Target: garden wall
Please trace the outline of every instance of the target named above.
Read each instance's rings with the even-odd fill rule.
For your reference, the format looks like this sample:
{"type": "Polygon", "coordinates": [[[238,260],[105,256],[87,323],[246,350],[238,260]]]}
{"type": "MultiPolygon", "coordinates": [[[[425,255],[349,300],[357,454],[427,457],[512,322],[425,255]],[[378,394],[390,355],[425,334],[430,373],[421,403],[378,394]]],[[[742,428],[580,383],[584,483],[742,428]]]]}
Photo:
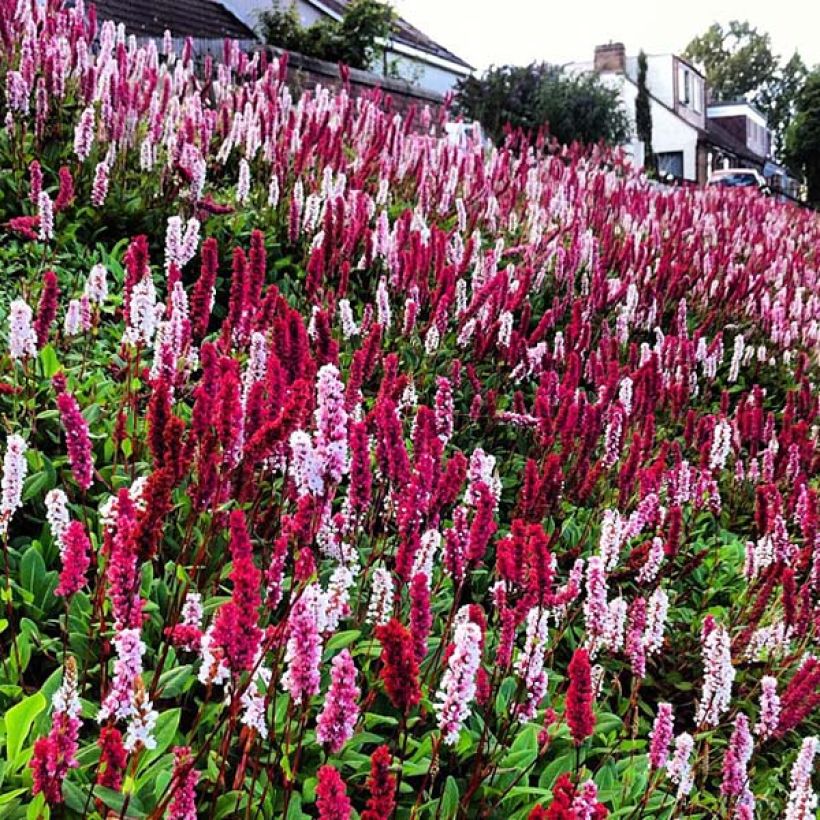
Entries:
{"type": "MultiPolygon", "coordinates": [[[[391,100],[391,110],[404,114],[410,107],[422,108],[427,105],[436,110],[444,103],[444,99],[440,94],[414,85],[406,80],[387,77],[371,72],[350,68],[348,80],[353,95],[357,96],[379,89],[391,100]]],[[[344,84],[337,64],[321,60],[293,52],[288,52],[288,84],[297,93],[313,88],[317,84],[331,88],[339,88],[344,84]]],[[[281,56],[283,51],[274,47],[264,46],[271,58],[281,56]]]]}

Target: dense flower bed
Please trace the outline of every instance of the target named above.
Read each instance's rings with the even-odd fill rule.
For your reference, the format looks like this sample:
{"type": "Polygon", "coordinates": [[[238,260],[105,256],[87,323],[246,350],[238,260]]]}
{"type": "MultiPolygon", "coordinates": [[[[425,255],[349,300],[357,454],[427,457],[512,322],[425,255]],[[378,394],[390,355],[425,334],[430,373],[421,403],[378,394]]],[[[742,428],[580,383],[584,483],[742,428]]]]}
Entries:
{"type": "Polygon", "coordinates": [[[817,479],[820,226],[815,215],[740,192],[656,189],[607,151],[508,145],[492,152],[442,139],[431,111],[401,119],[382,100],[317,89],[295,101],[282,81],[285,66],[226,47],[223,63],[195,66],[189,47],[175,55],[169,42],[141,47],[84,7],[1,0],[3,79],[0,318],[8,332],[0,360],[2,587],[0,700],[3,716],[2,811],[7,817],[507,817],[514,818],[815,817],[820,693],[820,546],[817,479]]]}

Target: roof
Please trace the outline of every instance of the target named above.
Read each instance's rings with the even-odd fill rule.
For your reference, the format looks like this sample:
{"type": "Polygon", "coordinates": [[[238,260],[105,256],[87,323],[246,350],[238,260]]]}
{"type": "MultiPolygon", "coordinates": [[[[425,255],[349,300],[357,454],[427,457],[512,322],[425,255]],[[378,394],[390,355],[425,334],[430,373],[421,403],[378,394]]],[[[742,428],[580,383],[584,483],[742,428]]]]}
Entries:
{"type": "Polygon", "coordinates": [[[129,34],[148,37],[162,37],[165,31],[169,30],[173,36],[178,38],[191,37],[195,39],[220,39],[257,40],[255,33],[237,17],[220,3],[213,0],[95,0],[99,20],[110,19],[124,24],[129,34]]]}
{"type": "Polygon", "coordinates": [[[754,104],[744,99],[739,99],[737,100],[714,100],[708,104],[708,109],[714,109],[724,107],[731,107],[736,106],[748,108],[759,115],[764,121],[767,119],[765,114],[754,104]]]}
{"type": "MultiPolygon", "coordinates": [[[[396,42],[406,45],[440,59],[462,67],[467,70],[472,70],[473,66],[433,40],[402,18],[397,16],[395,23],[396,29],[391,38],[396,42]]],[[[334,16],[342,16],[349,0],[305,0],[319,10],[334,16]]]]}
{"type": "Polygon", "coordinates": [[[706,78],[705,72],[686,57],[673,53],[672,55],[675,59],[684,64],[691,70],[698,74],[701,78],[705,80],[706,78]]]}

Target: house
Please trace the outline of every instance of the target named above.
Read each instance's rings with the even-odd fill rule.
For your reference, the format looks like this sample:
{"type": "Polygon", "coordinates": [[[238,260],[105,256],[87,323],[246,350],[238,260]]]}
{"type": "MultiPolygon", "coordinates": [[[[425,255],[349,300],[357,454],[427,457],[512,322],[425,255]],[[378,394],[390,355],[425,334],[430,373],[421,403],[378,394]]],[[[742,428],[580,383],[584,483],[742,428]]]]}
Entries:
{"type": "Polygon", "coordinates": [[[176,48],[180,49],[183,41],[189,37],[193,40],[194,53],[200,55],[208,53],[221,56],[225,38],[237,40],[242,48],[251,48],[258,42],[255,32],[222,4],[212,0],[123,0],[94,0],[99,21],[110,20],[124,24],[128,35],[134,34],[139,40],[150,38],[161,39],[166,30],[170,32],[176,48]]]}
{"type": "MultiPolygon", "coordinates": [[[[753,168],[765,176],[773,190],[793,198],[799,186],[786,170],[771,161],[772,136],[765,117],[755,106],[745,100],[710,103],[705,76],[696,66],[676,54],[649,54],[647,58],[646,86],[649,95],[652,124],[652,148],[659,174],[705,185],[714,170],[730,167],[753,168]]],[[[644,164],[645,146],[638,140],[635,125],[635,104],[638,92],[638,58],[627,56],[622,42],[596,46],[593,61],[567,64],[564,69],[574,72],[595,72],[606,85],[617,90],[631,125],[631,135],[624,148],[638,167],[644,164]]]]}
{"type": "Polygon", "coordinates": [[[763,173],[772,148],[772,136],[765,117],[755,106],[744,100],[710,104],[707,109],[707,128],[702,140],[702,149],[705,153],[707,176],[712,170],[728,167],[739,167],[752,168],[763,173]]]}
{"type": "Polygon", "coordinates": [[[801,183],[787,168],[777,163],[772,156],[772,133],[762,112],[746,100],[711,102],[707,108],[707,118],[706,129],[699,146],[701,164],[705,167],[705,176],[707,180],[713,171],[723,168],[749,168],[758,171],[766,180],[773,194],[782,199],[801,201],[801,183]]]}
{"type": "Polygon", "coordinates": [[[755,106],[744,100],[729,102],[721,102],[709,105],[707,109],[707,116],[744,145],[749,152],[763,160],[770,155],[772,144],[772,136],[765,117],[755,106]]]}
{"type": "MultiPolygon", "coordinates": [[[[386,75],[407,80],[426,90],[442,95],[451,90],[460,79],[471,74],[473,67],[401,18],[397,18],[395,31],[386,45],[384,58],[379,66],[374,66],[374,70],[386,75]]],[[[324,18],[340,19],[349,0],[279,0],[282,8],[292,1],[303,25],[309,25],[324,18]]],[[[260,13],[271,8],[275,0],[224,0],[226,6],[246,25],[252,28],[257,25],[260,13]]]]}
{"type": "MultiPolygon", "coordinates": [[[[659,171],[682,180],[699,181],[698,154],[699,139],[706,126],[706,89],[704,76],[690,63],[675,54],[647,54],[646,86],[649,94],[652,123],[652,147],[659,171]]],[[[596,46],[592,62],[574,62],[563,67],[570,72],[595,72],[606,85],[617,90],[631,126],[631,136],[625,148],[639,167],[644,164],[645,145],[637,138],[635,123],[635,104],[638,93],[638,56],[627,56],[623,42],[596,46]]]]}

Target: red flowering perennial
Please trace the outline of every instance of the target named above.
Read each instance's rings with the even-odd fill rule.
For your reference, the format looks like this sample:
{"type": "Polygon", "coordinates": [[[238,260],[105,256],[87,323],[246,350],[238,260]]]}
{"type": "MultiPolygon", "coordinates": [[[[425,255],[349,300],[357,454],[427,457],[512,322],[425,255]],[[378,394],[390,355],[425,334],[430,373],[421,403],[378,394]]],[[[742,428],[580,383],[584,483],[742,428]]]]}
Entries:
{"type": "Polygon", "coordinates": [[[418,664],[416,658],[413,637],[409,630],[400,623],[396,618],[392,618],[388,623],[377,628],[376,636],[382,645],[381,657],[382,667],[380,674],[391,702],[396,709],[405,713],[419,702],[421,695],[418,678],[418,664]]]}
{"type": "Polygon", "coordinates": [[[33,778],[32,794],[42,793],[47,804],[55,805],[63,802],[62,783],[71,769],[79,766],[76,756],[78,749],[78,737],[81,724],[79,717],[81,707],[78,694],[77,667],[74,658],[70,656],[66,658],[62,685],[54,695],[51,728],[48,735],[37,739],[33,748],[33,754],[29,763],[33,778]]]}
{"type": "Polygon", "coordinates": [[[70,522],[63,535],[61,548],[63,568],[60,575],[59,583],[55,591],[56,596],[69,597],[82,588],[86,582],[86,573],[90,564],[90,555],[91,545],[89,539],[81,522],[75,520],[70,522]]]}
{"type": "Polygon", "coordinates": [[[430,603],[430,582],[425,573],[420,572],[413,575],[410,585],[410,625],[413,639],[416,662],[421,663],[427,655],[428,649],[428,639],[433,621],[430,603]]]}
{"type": "Polygon", "coordinates": [[[116,790],[121,788],[128,755],[124,747],[122,733],[113,726],[103,726],[97,744],[100,749],[100,757],[96,780],[97,784],[116,790]]]}
{"type": "Polygon", "coordinates": [[[210,236],[203,242],[201,250],[201,263],[200,276],[193,288],[190,301],[190,318],[193,336],[196,341],[200,341],[207,333],[214,297],[214,291],[219,265],[217,240],[210,236]]]}
{"type": "Polygon", "coordinates": [[[578,746],[593,733],[595,723],[595,719],[592,706],[593,702],[593,696],[589,655],[586,649],[580,648],[575,651],[568,667],[569,685],[566,698],[566,718],[574,741],[578,746]]]}
{"type": "Polygon", "coordinates": [[[392,758],[387,745],[381,745],[371,754],[371,766],[367,784],[370,795],[367,801],[366,808],[361,814],[361,820],[389,820],[395,808],[396,779],[389,771],[392,762],[392,758]]]}
{"type": "Polygon", "coordinates": [[[194,760],[189,747],[175,747],[173,750],[174,760],[171,786],[173,797],[169,805],[166,817],[170,820],[197,820],[195,788],[199,778],[199,772],[193,767],[194,760]]]}
{"type": "Polygon", "coordinates": [[[222,648],[231,669],[236,675],[253,667],[263,633],[258,626],[258,610],[261,604],[260,588],[261,574],[253,562],[252,546],[247,531],[244,513],[240,510],[232,510],[230,517],[230,549],[232,560],[231,578],[233,589],[231,600],[220,608],[216,618],[213,635],[215,643],[222,648]]]}
{"type": "Polygon", "coordinates": [[[59,297],[59,289],[56,274],[49,269],[43,276],[43,286],[38,304],[37,314],[33,324],[33,328],[36,334],[38,347],[43,347],[47,341],[50,328],[56,317],[59,297]]]}
{"type": "Polygon", "coordinates": [[[801,724],[820,704],[820,660],[810,656],[801,666],[784,689],[780,697],[781,714],[775,736],[781,738],[801,724]]]}
{"type": "Polygon", "coordinates": [[[316,800],[319,820],[349,820],[351,813],[351,804],[346,792],[346,787],[344,782],[336,769],[329,765],[323,765],[318,772],[318,783],[316,789],[316,800]]]}
{"type": "Polygon", "coordinates": [[[106,571],[106,578],[109,586],[108,595],[111,602],[115,623],[118,629],[140,629],[142,624],[142,601],[139,595],[139,585],[140,579],[135,538],[136,522],[136,512],[128,490],[122,487],[117,497],[117,513],[116,526],[113,536],[110,540],[110,553],[106,571]]]}
{"type": "Polygon", "coordinates": [[[528,815],[528,820],[604,820],[608,815],[608,811],[605,806],[597,801],[597,791],[593,783],[589,781],[577,788],[573,784],[568,774],[564,773],[556,781],[552,789],[553,800],[548,809],[536,805],[528,815]]]}
{"type": "Polygon", "coordinates": [[[74,203],[75,197],[75,191],[73,179],[70,170],[67,166],[62,166],[59,170],[58,174],[59,178],[59,188],[57,196],[54,203],[54,210],[57,214],[69,207],[74,203]]]}
{"type": "Polygon", "coordinates": [[[475,484],[474,490],[476,497],[476,512],[471,525],[467,549],[467,556],[471,563],[479,563],[483,558],[490,540],[497,528],[494,518],[495,501],[491,491],[485,482],[480,481],[475,484]]]}

